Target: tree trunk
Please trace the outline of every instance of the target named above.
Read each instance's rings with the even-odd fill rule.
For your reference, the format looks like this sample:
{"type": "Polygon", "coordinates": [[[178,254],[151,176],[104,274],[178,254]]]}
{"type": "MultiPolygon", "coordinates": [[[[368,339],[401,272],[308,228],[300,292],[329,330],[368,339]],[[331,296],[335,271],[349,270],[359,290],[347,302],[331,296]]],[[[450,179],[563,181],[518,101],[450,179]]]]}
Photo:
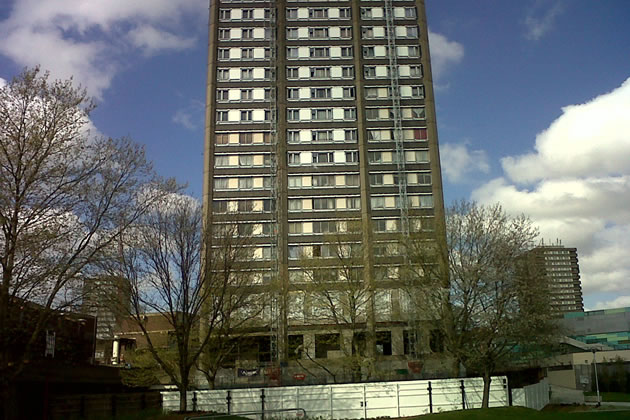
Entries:
{"type": "Polygon", "coordinates": [[[181,386],[180,388],[179,386],[179,392],[180,398],[179,411],[183,413],[187,411],[187,390],[185,386],[181,386]]]}
{"type": "Polygon", "coordinates": [[[491,383],[490,371],[488,370],[484,370],[483,377],[484,384],[483,391],[482,404],[482,408],[488,408],[489,404],[490,385],[491,383]]]}

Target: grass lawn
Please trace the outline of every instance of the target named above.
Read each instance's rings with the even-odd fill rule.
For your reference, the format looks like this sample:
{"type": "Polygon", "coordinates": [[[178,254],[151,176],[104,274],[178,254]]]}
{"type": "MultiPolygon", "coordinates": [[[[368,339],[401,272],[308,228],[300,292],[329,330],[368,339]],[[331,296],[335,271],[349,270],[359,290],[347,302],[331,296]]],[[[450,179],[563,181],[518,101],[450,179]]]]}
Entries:
{"type": "MultiPolygon", "coordinates": [[[[600,395],[603,402],[630,402],[630,394],[626,393],[616,392],[601,392],[600,395]]],[[[596,396],[596,392],[585,392],[585,396],[596,396]]]]}
{"type": "Polygon", "coordinates": [[[595,409],[589,410],[582,407],[554,407],[540,411],[519,407],[503,407],[501,408],[479,409],[432,414],[416,417],[413,419],[422,420],[518,420],[524,419],[543,420],[611,420],[626,420],[630,418],[630,411],[605,411],[601,409],[595,409]]]}

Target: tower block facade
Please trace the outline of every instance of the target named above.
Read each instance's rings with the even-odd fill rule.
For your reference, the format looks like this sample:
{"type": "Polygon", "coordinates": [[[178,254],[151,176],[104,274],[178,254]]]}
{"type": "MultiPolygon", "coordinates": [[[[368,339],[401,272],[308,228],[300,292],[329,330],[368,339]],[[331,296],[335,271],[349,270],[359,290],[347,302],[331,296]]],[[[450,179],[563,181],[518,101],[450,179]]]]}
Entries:
{"type": "Polygon", "coordinates": [[[258,315],[260,328],[252,332],[259,350],[258,361],[287,365],[293,359],[331,359],[360,354],[413,359],[416,352],[431,352],[430,330],[422,338],[408,332],[413,305],[400,286],[400,268],[409,263],[401,251],[401,239],[411,235],[444,245],[444,207],[424,0],[371,0],[303,1],[213,0],[210,5],[204,176],[204,214],[208,230],[221,231],[221,225],[238,223],[238,234],[249,237],[250,257],[241,267],[251,273],[255,292],[268,295],[266,306],[258,315]]]}

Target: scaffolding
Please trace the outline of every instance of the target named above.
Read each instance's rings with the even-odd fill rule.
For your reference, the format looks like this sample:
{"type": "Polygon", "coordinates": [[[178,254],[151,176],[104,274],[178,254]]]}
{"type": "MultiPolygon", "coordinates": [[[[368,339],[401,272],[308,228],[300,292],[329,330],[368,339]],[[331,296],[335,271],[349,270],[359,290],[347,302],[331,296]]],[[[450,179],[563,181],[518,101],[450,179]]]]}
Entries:
{"type": "MultiPolygon", "coordinates": [[[[276,83],[277,79],[277,13],[276,0],[271,0],[269,6],[269,16],[266,27],[269,39],[269,80],[270,84],[268,100],[269,132],[270,162],[270,220],[270,258],[271,284],[276,286],[279,276],[278,244],[279,228],[279,205],[278,146],[278,140],[277,89],[276,83]]],[[[278,335],[280,334],[281,310],[278,300],[278,291],[273,289],[270,304],[270,320],[271,354],[273,360],[279,360],[278,335]]]]}
{"type": "Polygon", "coordinates": [[[396,28],[394,20],[394,11],[392,0],[385,0],[386,31],[388,54],[389,61],[390,95],[392,102],[392,112],[391,114],[393,126],[392,132],[396,147],[396,158],[398,181],[398,205],[400,209],[400,226],[401,232],[405,235],[409,235],[409,223],[408,210],[409,204],[407,192],[407,176],[405,168],[405,157],[404,142],[402,126],[401,96],[400,92],[396,42],[396,28]]]}

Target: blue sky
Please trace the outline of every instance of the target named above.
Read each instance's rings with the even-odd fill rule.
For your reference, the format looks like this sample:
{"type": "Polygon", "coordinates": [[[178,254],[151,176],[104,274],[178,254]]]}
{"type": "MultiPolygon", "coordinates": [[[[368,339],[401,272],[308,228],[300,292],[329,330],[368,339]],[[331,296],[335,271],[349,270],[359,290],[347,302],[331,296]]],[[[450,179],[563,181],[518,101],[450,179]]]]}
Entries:
{"type": "MultiPolygon", "coordinates": [[[[578,247],[587,309],[630,306],[630,80],[630,16],[630,3],[626,0],[426,0],[435,83],[438,121],[446,202],[468,197],[483,203],[500,202],[510,213],[528,213],[539,226],[546,242],[561,239],[564,245],[578,247]]],[[[147,154],[161,174],[188,184],[189,194],[199,197],[202,190],[203,118],[207,32],[207,0],[111,0],[104,2],[77,0],[1,0],[0,5],[0,78],[8,80],[27,66],[39,64],[60,79],[72,75],[98,99],[99,106],[91,118],[96,131],[111,137],[128,136],[146,145],[147,154]]]]}

